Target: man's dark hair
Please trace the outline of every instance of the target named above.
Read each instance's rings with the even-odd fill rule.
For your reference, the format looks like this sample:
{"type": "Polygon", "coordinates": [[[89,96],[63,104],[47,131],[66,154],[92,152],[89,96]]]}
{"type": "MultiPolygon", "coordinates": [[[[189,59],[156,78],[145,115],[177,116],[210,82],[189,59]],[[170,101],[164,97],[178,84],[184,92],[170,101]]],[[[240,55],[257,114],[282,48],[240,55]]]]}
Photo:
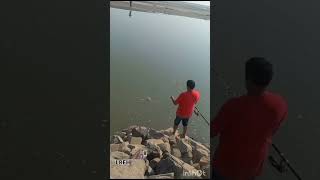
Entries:
{"type": "Polygon", "coordinates": [[[189,89],[194,89],[195,85],[195,82],[192,80],[188,80],[187,83],[187,87],[191,88],[189,89]]]}
{"type": "Polygon", "coordinates": [[[273,77],[273,65],[264,58],[262,57],[252,57],[246,62],[245,71],[246,80],[251,80],[255,85],[264,87],[268,86],[273,77]]]}

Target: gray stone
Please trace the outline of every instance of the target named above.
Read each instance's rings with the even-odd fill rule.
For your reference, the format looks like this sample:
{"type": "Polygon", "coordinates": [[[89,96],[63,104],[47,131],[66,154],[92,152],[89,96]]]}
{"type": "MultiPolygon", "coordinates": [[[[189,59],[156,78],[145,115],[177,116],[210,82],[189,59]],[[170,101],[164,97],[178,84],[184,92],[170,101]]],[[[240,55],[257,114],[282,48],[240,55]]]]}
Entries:
{"type": "Polygon", "coordinates": [[[130,154],[130,150],[131,152],[130,148],[128,148],[129,143],[128,142],[125,142],[121,143],[119,150],[120,151],[125,153],[130,154]]]}
{"type": "Polygon", "coordinates": [[[176,157],[179,158],[181,158],[181,153],[179,149],[177,148],[172,148],[171,154],[176,157]]]}
{"type": "Polygon", "coordinates": [[[142,138],[140,137],[131,137],[129,141],[131,145],[132,144],[141,144],[142,140],[142,138]]]}
{"type": "Polygon", "coordinates": [[[203,156],[200,160],[200,162],[199,160],[200,167],[204,167],[209,165],[209,158],[205,156],[203,156]]]}
{"type": "Polygon", "coordinates": [[[170,135],[169,140],[170,145],[175,145],[177,143],[176,138],[175,136],[171,136],[170,135]]]}
{"type": "Polygon", "coordinates": [[[174,173],[168,173],[164,174],[160,174],[147,177],[149,179],[174,179],[174,173]]]}
{"type": "Polygon", "coordinates": [[[163,152],[167,152],[171,153],[171,148],[169,143],[160,143],[162,144],[158,144],[158,145],[162,151],[163,152]]]}
{"type": "Polygon", "coordinates": [[[200,164],[199,163],[195,163],[191,165],[195,168],[195,169],[200,170],[200,164]]]}
{"type": "Polygon", "coordinates": [[[144,153],[144,151],[148,152],[148,149],[143,145],[134,145],[134,147],[131,151],[130,153],[131,157],[131,158],[135,159],[140,158],[142,157],[140,155],[144,153]]]}
{"type": "Polygon", "coordinates": [[[149,129],[148,136],[148,138],[155,139],[161,139],[165,137],[165,135],[159,131],[158,131],[154,129],[149,129]]]}

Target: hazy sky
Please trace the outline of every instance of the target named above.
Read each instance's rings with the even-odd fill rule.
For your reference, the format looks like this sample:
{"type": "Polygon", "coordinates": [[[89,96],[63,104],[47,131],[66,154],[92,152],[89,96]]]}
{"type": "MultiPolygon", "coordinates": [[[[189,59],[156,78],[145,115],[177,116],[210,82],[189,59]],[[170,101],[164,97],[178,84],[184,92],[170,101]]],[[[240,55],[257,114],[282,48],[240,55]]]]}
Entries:
{"type": "Polygon", "coordinates": [[[210,1],[183,1],[186,2],[198,4],[210,6],[210,1]]]}

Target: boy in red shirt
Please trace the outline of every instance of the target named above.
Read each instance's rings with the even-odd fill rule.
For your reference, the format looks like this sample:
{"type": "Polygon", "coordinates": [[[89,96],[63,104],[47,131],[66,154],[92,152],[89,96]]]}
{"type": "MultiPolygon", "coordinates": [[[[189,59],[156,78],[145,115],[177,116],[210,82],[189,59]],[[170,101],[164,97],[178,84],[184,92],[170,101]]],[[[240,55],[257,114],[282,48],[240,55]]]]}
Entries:
{"type": "Polygon", "coordinates": [[[272,141],[272,137],[278,129],[280,125],[285,119],[287,115],[287,103],[282,97],[276,94],[266,91],[266,89],[273,77],[273,69],[271,64],[263,58],[257,57],[249,59],[246,63],[245,71],[247,94],[236,98],[232,98],[223,105],[218,114],[211,125],[211,137],[219,136],[219,144],[213,158],[213,179],[218,180],[252,180],[261,174],[264,161],[267,156],[269,147],[272,141]]]}
{"type": "Polygon", "coordinates": [[[187,83],[187,91],[180,94],[176,100],[175,100],[173,96],[171,96],[171,99],[174,105],[179,105],[177,110],[176,113],[176,118],[174,122],[173,132],[173,136],[174,135],[180,123],[180,121],[182,121],[183,127],[183,134],[180,138],[184,138],[186,134],[189,118],[191,117],[194,110],[195,104],[199,101],[200,97],[200,92],[196,90],[194,90],[195,84],[196,83],[192,80],[188,80],[187,83]]]}

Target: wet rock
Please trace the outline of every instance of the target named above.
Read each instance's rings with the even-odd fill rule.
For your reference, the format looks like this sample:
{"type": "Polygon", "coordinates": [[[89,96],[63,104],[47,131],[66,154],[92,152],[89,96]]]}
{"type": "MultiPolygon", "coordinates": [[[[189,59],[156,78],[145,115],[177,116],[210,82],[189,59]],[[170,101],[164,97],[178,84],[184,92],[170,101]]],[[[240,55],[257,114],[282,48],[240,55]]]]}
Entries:
{"type": "Polygon", "coordinates": [[[111,164],[110,171],[110,176],[115,179],[144,179],[144,175],[146,170],[145,161],[143,160],[138,159],[134,159],[133,161],[132,159],[130,164],[125,166],[121,165],[118,165],[111,161],[110,164],[111,164]]]}
{"type": "Polygon", "coordinates": [[[155,168],[160,161],[162,159],[158,158],[155,158],[151,160],[149,164],[149,165],[152,169],[156,169],[155,168]]]}
{"type": "Polygon", "coordinates": [[[164,174],[160,174],[147,177],[149,179],[174,179],[174,173],[168,173],[164,174]]]}
{"type": "Polygon", "coordinates": [[[177,148],[172,148],[171,154],[176,157],[179,158],[181,158],[181,153],[179,149],[177,148]]]}
{"type": "Polygon", "coordinates": [[[198,163],[202,157],[208,157],[209,155],[207,151],[202,148],[201,149],[198,145],[198,147],[194,148],[193,153],[193,162],[198,163]]]}
{"type": "Polygon", "coordinates": [[[169,143],[160,143],[162,144],[158,144],[158,145],[163,153],[166,152],[172,153],[171,152],[171,148],[169,143]]]}
{"type": "Polygon", "coordinates": [[[142,140],[142,138],[140,137],[131,137],[129,140],[130,144],[141,144],[142,140]]]}
{"type": "Polygon", "coordinates": [[[111,143],[116,144],[123,143],[124,142],[122,138],[118,135],[114,135],[112,138],[111,143]]]}
{"type": "Polygon", "coordinates": [[[111,152],[111,158],[116,159],[124,160],[125,159],[129,159],[129,155],[123,152],[117,151],[113,152],[111,152]]]}

